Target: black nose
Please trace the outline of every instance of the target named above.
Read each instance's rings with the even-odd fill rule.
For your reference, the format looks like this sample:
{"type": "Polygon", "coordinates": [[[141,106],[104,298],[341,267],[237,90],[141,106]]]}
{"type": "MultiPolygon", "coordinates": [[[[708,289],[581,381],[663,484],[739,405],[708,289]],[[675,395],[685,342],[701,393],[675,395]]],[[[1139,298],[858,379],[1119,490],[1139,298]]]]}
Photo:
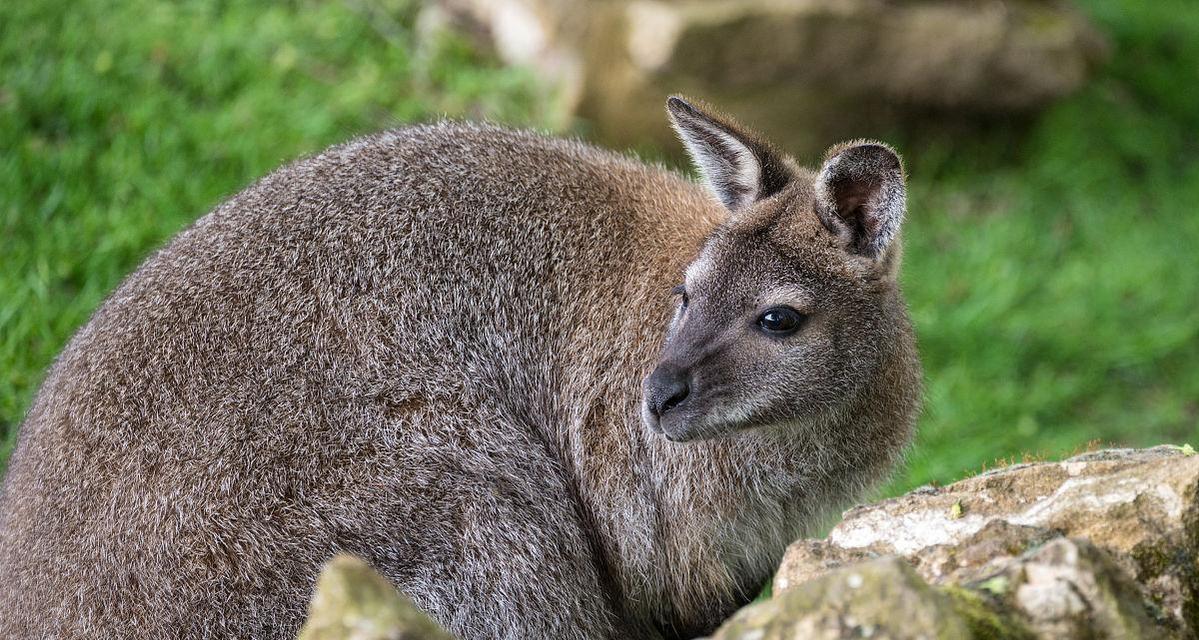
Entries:
{"type": "Polygon", "coordinates": [[[690,388],[686,372],[677,367],[666,365],[661,365],[652,373],[648,382],[649,390],[649,407],[652,413],[659,418],[685,401],[689,394],[690,388]]]}

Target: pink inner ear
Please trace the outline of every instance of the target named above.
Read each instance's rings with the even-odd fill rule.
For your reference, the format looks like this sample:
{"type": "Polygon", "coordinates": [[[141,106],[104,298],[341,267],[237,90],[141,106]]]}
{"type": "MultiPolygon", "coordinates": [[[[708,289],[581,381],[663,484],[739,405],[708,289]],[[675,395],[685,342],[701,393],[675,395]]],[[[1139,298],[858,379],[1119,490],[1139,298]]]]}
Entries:
{"type": "MultiPolygon", "coordinates": [[[[882,231],[884,222],[872,209],[877,206],[876,200],[883,185],[880,179],[855,175],[851,172],[829,182],[836,219],[846,227],[841,233],[846,233],[846,240],[855,252],[865,255],[872,254],[872,244],[882,231]]],[[[830,227],[826,220],[825,226],[830,227]]],[[[837,230],[830,228],[836,234],[837,230]]]]}
{"type": "Polygon", "coordinates": [[[834,186],[834,195],[838,216],[847,221],[853,221],[861,217],[863,213],[862,209],[878,189],[878,181],[854,181],[846,178],[834,186]]]}
{"type": "Polygon", "coordinates": [[[890,243],[896,236],[903,219],[906,201],[902,164],[897,155],[883,144],[866,142],[832,150],[817,178],[816,190],[821,203],[817,210],[826,228],[843,240],[848,250],[872,258],[880,258],[890,243]]]}
{"type": "Polygon", "coordinates": [[[876,236],[881,227],[881,222],[876,216],[868,215],[872,200],[877,194],[880,183],[876,180],[855,181],[846,179],[834,187],[834,197],[836,201],[837,215],[854,229],[859,251],[865,249],[869,239],[876,236]]]}

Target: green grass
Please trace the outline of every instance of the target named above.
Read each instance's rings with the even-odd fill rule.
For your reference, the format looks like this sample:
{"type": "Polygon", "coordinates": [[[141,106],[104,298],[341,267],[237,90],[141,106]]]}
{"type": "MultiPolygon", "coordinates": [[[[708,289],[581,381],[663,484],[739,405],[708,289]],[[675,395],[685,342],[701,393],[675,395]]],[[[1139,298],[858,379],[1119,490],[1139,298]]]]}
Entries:
{"type": "Polygon", "coordinates": [[[0,1],[0,327],[0,461],[12,449],[18,424],[52,358],[112,288],[154,248],[224,198],[283,163],[360,133],[445,114],[520,123],[537,123],[539,99],[527,74],[497,69],[458,40],[415,36],[415,7],[408,2],[338,3],[171,2],[152,0],[85,0],[70,2],[0,1]]]}
{"type": "MultiPolygon", "coordinates": [[[[1136,0],[1086,0],[1083,4],[1114,40],[1114,59],[1089,87],[1039,116],[1029,129],[1001,126],[972,138],[904,146],[912,176],[904,278],[928,374],[928,403],[908,468],[887,491],[930,481],[946,482],[996,460],[1033,452],[1056,456],[1094,441],[1135,445],[1199,440],[1199,75],[1199,8],[1187,1],[1143,3],[1136,0]]],[[[12,447],[17,427],[50,360],[108,292],[154,248],[217,202],[282,163],[358,133],[445,114],[525,124],[545,123],[544,103],[528,74],[498,69],[461,40],[417,37],[414,8],[409,2],[173,3],[156,0],[81,0],[68,4],[25,0],[0,3],[0,413],[0,461],[12,447]]]]}
{"type": "Polygon", "coordinates": [[[1026,134],[998,129],[969,141],[930,146],[911,158],[911,208],[904,281],[920,336],[928,383],[926,411],[907,472],[893,483],[892,491],[925,482],[950,480],[996,460],[1029,454],[1062,455],[1089,443],[1140,445],[1195,440],[1199,431],[1199,90],[1199,6],[1186,2],[1140,3],[1133,0],[1087,0],[1084,4],[1116,45],[1110,65],[1089,87],[1043,114],[1026,134]]]}

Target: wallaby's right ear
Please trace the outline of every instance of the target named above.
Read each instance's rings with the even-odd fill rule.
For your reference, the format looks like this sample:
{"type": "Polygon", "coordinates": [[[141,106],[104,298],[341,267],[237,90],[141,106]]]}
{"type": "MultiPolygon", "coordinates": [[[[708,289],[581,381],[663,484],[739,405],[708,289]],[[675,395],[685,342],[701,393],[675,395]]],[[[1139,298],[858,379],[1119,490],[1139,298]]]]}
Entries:
{"type": "Polygon", "coordinates": [[[672,123],[707,186],[729,211],[736,212],[781,190],[791,178],[791,173],[781,155],[730,120],[700,109],[678,96],[671,96],[666,103],[672,123]]]}
{"type": "Polygon", "coordinates": [[[815,182],[816,198],[816,212],[827,229],[841,239],[843,246],[850,252],[880,261],[886,257],[887,251],[897,236],[904,217],[906,206],[905,176],[901,160],[895,151],[883,143],[871,141],[859,141],[836,146],[829,150],[815,182]]]}

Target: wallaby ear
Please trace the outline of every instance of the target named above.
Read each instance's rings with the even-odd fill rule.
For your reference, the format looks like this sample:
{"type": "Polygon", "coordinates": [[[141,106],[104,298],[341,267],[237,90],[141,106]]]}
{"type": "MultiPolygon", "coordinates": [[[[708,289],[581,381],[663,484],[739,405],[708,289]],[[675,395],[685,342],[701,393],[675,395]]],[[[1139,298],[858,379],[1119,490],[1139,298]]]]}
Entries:
{"type": "Polygon", "coordinates": [[[678,96],[671,96],[667,102],[667,108],[672,124],[707,186],[729,211],[736,212],[781,190],[791,178],[791,174],[782,155],[730,120],[697,107],[678,96]]]}
{"type": "Polygon", "coordinates": [[[816,211],[825,227],[840,238],[848,251],[881,261],[898,233],[905,214],[906,202],[905,176],[901,160],[895,151],[883,143],[872,141],[859,141],[833,147],[826,154],[824,163],[815,181],[816,211]]]}

